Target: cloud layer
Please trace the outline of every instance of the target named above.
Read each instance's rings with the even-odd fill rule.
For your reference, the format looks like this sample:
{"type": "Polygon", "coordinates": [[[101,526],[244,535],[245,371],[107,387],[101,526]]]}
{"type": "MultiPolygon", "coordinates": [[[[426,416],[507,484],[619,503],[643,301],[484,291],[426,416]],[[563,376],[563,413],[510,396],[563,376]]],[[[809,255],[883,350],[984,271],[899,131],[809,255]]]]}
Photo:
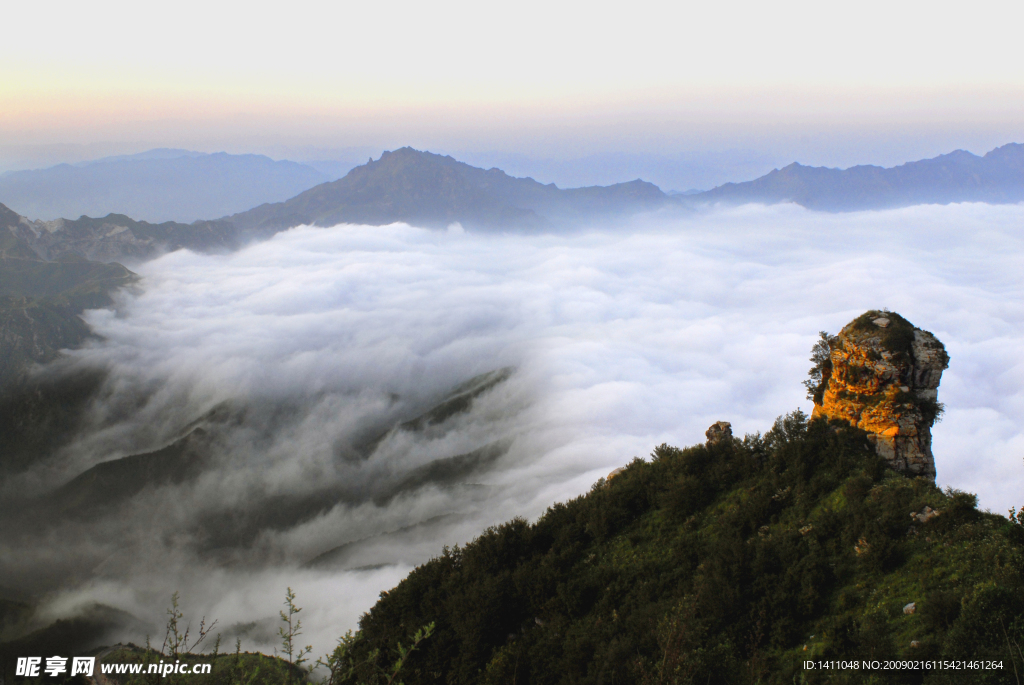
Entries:
{"type": "MultiPolygon", "coordinates": [[[[550,503],[580,494],[605,473],[661,443],[693,445],[713,421],[730,420],[737,433],[765,431],[777,415],[810,405],[801,386],[818,330],[835,331],[866,309],[888,307],[940,337],[952,357],[939,392],[948,412],[933,433],[939,483],[979,493],[981,506],[1000,512],[1019,502],[1024,479],[1024,363],[1024,300],[1022,206],[957,205],[825,216],[792,206],[751,206],[688,216],[656,215],[612,229],[568,235],[524,236],[425,231],[410,226],[297,228],[227,257],[175,252],[142,266],[143,291],[120,302],[119,312],[93,311],[88,319],[105,341],[75,354],[78,363],[106,366],[112,373],[108,388],[141,400],[94,418],[94,428],[65,455],[69,475],[101,460],[160,447],[200,415],[226,402],[249,408],[212,474],[173,491],[158,515],[137,510],[130,531],[119,529],[120,545],[101,544],[94,579],[56,601],[55,613],[86,597],[154,616],[175,588],[186,594],[187,608],[233,626],[274,617],[287,585],[297,588],[310,637],[321,652],[413,565],[511,515],[538,516],[550,503]],[[268,526],[239,552],[216,551],[182,540],[202,515],[249,498],[309,493],[325,483],[345,483],[353,494],[345,503],[297,525],[268,526]],[[517,368],[511,379],[478,398],[471,412],[456,418],[442,434],[390,437],[367,461],[338,461],[368,424],[387,426],[415,415],[460,382],[503,366],[517,368]],[[358,498],[439,458],[466,453],[499,438],[510,442],[507,453],[446,486],[420,488],[393,499],[358,498]],[[318,554],[347,543],[343,570],[299,569],[318,554]],[[269,408],[293,407],[285,418],[269,408]]],[[[259,629],[244,636],[260,647],[259,629]]]]}

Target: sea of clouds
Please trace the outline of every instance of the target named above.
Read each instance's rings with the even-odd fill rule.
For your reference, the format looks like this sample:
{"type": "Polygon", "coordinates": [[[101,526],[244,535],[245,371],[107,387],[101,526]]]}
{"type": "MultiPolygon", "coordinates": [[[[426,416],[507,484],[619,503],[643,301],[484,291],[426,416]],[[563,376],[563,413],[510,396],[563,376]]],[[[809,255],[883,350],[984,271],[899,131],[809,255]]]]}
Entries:
{"type": "MultiPolygon", "coordinates": [[[[518,515],[535,519],[551,503],[583,493],[611,470],[665,442],[682,446],[700,442],[711,422],[729,420],[736,434],[766,431],[777,416],[799,408],[811,412],[803,385],[818,330],[834,332],[867,309],[890,308],[943,340],[952,359],[938,393],[947,413],[933,431],[938,483],[978,493],[981,507],[1001,513],[1024,502],[1024,361],[1024,207],[965,204],[846,214],[820,214],[791,205],[739,207],[685,215],[658,214],[600,230],[532,236],[429,231],[406,225],[299,227],[230,255],[169,254],[138,267],[142,287],[113,310],[92,311],[87,319],[104,340],[74,354],[80,362],[111,368],[114,386],[145,389],[146,403],[79,442],[77,469],[141,444],[158,445],[219,401],[287,398],[303,408],[278,439],[237,447],[223,468],[241,475],[195,486],[204,499],[237,497],[254,487],[296,493],[326,479],[382,478],[479,445],[490,436],[512,440],[510,451],[463,487],[426,489],[389,502],[348,504],[291,528],[265,532],[256,545],[263,563],[221,564],[188,556],[169,543],[120,550],[121,565],[132,573],[81,584],[49,605],[54,617],[89,599],[158,618],[171,592],[181,589],[187,613],[214,617],[253,647],[268,649],[286,586],[296,589],[308,639],[321,654],[371,606],[379,594],[447,544],[465,543],[485,527],[518,515]],[[332,471],[331,450],[365,420],[401,420],[469,377],[503,367],[515,367],[513,378],[483,397],[452,434],[428,445],[395,443],[375,456],[378,471],[332,471]],[[300,566],[333,546],[364,541],[348,570],[310,570],[300,566]]],[[[172,515],[139,519],[140,539],[168,539],[168,523],[186,520],[172,515]]]]}

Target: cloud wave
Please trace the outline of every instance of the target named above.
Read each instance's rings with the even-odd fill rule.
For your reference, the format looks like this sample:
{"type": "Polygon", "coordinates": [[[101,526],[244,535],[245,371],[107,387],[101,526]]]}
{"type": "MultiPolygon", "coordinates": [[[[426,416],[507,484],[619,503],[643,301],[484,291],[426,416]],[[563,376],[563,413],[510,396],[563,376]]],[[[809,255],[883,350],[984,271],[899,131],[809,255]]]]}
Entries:
{"type": "MultiPolygon", "coordinates": [[[[521,236],[428,231],[404,225],[293,229],[234,254],[218,257],[178,251],[141,266],[144,290],[121,301],[117,311],[91,311],[89,321],[105,341],[73,354],[77,363],[109,368],[108,392],[136,398],[130,407],[96,409],[91,430],[67,452],[68,476],[97,462],[165,445],[206,412],[225,405],[246,408],[210,473],[134,510],[131,529],[118,529],[120,545],[98,543],[94,579],[61,597],[55,608],[88,597],[150,615],[174,589],[187,589],[191,608],[237,626],[274,616],[286,584],[307,598],[307,627],[321,652],[411,566],[511,515],[538,516],[550,503],[580,494],[605,473],[661,443],[693,445],[713,421],[729,420],[737,433],[765,431],[779,414],[810,406],[801,385],[817,330],[835,331],[866,309],[888,307],[941,338],[953,359],[939,391],[948,413],[933,433],[939,483],[979,493],[981,505],[998,512],[1017,504],[1024,480],[1024,363],[1024,293],[1022,224],[1024,207],[965,204],[837,215],[819,214],[788,205],[717,209],[691,216],[653,215],[613,229],[562,235],[521,236]],[[345,483],[352,495],[339,505],[292,525],[266,525],[239,549],[202,547],[187,539],[204,513],[215,516],[254,497],[307,495],[325,483],[345,483]],[[476,398],[472,410],[430,435],[393,434],[367,459],[344,459],[377,427],[411,418],[460,382],[505,366],[517,369],[510,379],[476,398]],[[506,450],[443,483],[387,498],[379,490],[441,459],[470,452],[502,439],[506,450]],[[302,565],[343,544],[342,570],[302,565]]],[[[245,636],[260,647],[259,630],[245,636]]]]}

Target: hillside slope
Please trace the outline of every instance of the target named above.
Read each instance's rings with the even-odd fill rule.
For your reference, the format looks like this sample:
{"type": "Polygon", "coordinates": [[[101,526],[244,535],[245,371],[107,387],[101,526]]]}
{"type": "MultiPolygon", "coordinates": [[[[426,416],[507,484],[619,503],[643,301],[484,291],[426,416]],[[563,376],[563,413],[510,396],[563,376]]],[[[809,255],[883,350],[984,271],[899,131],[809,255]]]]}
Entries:
{"type": "Polygon", "coordinates": [[[794,163],[749,182],[725,184],[706,192],[688,196],[688,202],[724,204],[793,202],[811,209],[834,212],[892,208],[924,204],[945,204],[959,202],[1014,203],[1024,201],[1024,144],[1012,143],[995,149],[982,156],[959,150],[935,158],[911,162],[892,168],[864,165],[843,169],[804,166],[794,163]]]}
{"type": "MultiPolygon", "coordinates": [[[[551,508],[534,525],[518,519],[492,529],[464,548],[451,549],[415,570],[365,615],[352,653],[359,662],[376,649],[386,653],[414,627],[436,621],[434,637],[409,661],[405,683],[739,683],[866,682],[861,671],[803,671],[803,660],[846,659],[986,659],[1001,662],[1001,670],[970,673],[971,682],[1005,682],[1013,668],[1024,669],[1014,645],[1024,645],[1024,526],[976,510],[974,495],[937,489],[928,478],[908,478],[889,469],[859,429],[795,413],[781,419],[764,435],[722,439],[684,449],[661,445],[648,462],[636,460],[609,481],[598,481],[589,494],[551,508]]],[[[963,682],[964,672],[930,670],[874,674],[883,682],[963,682]]]]}
{"type": "Polygon", "coordinates": [[[59,377],[53,373],[30,374],[34,367],[56,361],[63,350],[77,348],[94,334],[80,316],[84,310],[111,305],[114,291],[136,282],[137,276],[121,264],[90,261],[72,252],[65,253],[54,261],[45,261],[20,234],[30,230],[26,220],[0,204],[0,456],[0,476],[19,469],[53,449],[72,429],[84,404],[100,383],[102,372],[75,373],[59,377]]]}
{"type": "Polygon", "coordinates": [[[121,264],[90,261],[73,253],[66,253],[55,261],[47,261],[41,258],[18,232],[21,218],[0,204],[0,394],[6,390],[4,386],[24,373],[30,364],[51,362],[61,349],[77,347],[90,335],[89,329],[79,316],[83,310],[107,305],[114,290],[134,282],[136,276],[121,264]]]}
{"type": "Polygon", "coordinates": [[[156,224],[135,220],[125,215],[111,214],[101,218],[82,216],[78,220],[33,221],[0,204],[0,234],[9,234],[24,242],[36,256],[44,260],[57,260],[69,256],[97,261],[137,263],[153,258],[166,251],[185,249],[204,252],[233,250],[241,245],[235,225],[226,221],[201,221],[190,224],[171,222],[156,224]]]}

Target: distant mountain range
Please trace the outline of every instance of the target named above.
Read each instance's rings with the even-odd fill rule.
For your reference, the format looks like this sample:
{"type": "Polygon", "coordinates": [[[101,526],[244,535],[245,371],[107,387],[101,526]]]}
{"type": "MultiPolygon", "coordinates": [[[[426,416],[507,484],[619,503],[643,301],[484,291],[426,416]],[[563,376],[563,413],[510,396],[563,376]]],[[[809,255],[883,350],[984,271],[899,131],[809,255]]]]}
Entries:
{"type": "MultiPolygon", "coordinates": [[[[638,180],[612,185],[565,189],[528,178],[515,178],[496,168],[481,169],[438,154],[403,147],[357,167],[338,180],[316,184],[281,202],[271,202],[215,220],[152,223],[116,213],[95,219],[84,216],[76,220],[31,221],[9,211],[9,228],[42,258],[50,261],[72,253],[90,260],[138,263],[166,250],[226,251],[300,224],[328,226],[344,223],[379,225],[401,222],[440,229],[456,222],[471,230],[551,231],[666,208],[691,209],[710,204],[776,203],[791,202],[820,211],[849,211],[891,208],[927,203],[975,202],[1012,203],[1024,201],[1024,145],[1013,143],[998,148],[980,157],[963,150],[891,168],[860,166],[842,170],[792,164],[750,182],[725,184],[709,191],[668,195],[651,183],[638,180]]],[[[126,173],[172,163],[185,176],[200,168],[197,183],[208,175],[227,174],[198,195],[208,197],[217,189],[237,182],[253,169],[264,169],[264,179],[302,167],[257,156],[208,155],[177,150],[158,150],[66,169],[126,173]]],[[[311,169],[303,176],[310,182],[318,172],[311,169]]],[[[6,198],[0,182],[0,202],[6,198]]]]}
{"type": "Polygon", "coordinates": [[[601,152],[573,158],[496,151],[486,152],[467,151],[453,156],[471,165],[483,168],[498,167],[510,175],[522,177],[529,176],[543,183],[553,182],[562,187],[576,187],[596,185],[610,185],[625,179],[641,178],[655,184],[669,194],[681,194],[692,189],[706,190],[731,181],[756,178],[791,161],[792,157],[774,153],[737,149],[718,151],[709,150],[653,153],[645,152],[601,152]]]}
{"type": "Polygon", "coordinates": [[[230,218],[242,232],[262,236],[299,224],[333,225],[340,223],[383,224],[406,222],[427,227],[443,227],[456,222],[473,229],[543,229],[609,215],[621,215],[656,209],[672,202],[657,186],[639,180],[607,186],[562,189],[552,184],[544,185],[530,178],[515,178],[496,168],[485,170],[457,161],[451,157],[405,148],[386,153],[377,160],[351,170],[345,177],[310,189],[285,202],[264,205],[230,218]]]}
{"type": "MultiPolygon", "coordinates": [[[[513,178],[498,169],[482,170],[440,155],[403,148],[355,168],[338,181],[320,184],[283,202],[266,204],[217,220],[151,223],[112,213],[100,218],[31,220],[0,203],[0,296],[7,296],[0,314],[0,330],[12,343],[7,372],[0,368],[0,379],[20,375],[32,362],[49,361],[59,349],[78,346],[89,333],[78,315],[86,304],[52,300],[82,285],[75,278],[89,284],[92,307],[105,305],[110,289],[87,274],[109,262],[118,275],[110,283],[124,284],[130,272],[119,263],[138,264],[164,252],[183,248],[201,252],[226,252],[299,224],[329,226],[345,222],[378,225],[402,222],[428,227],[444,227],[455,222],[475,230],[546,230],[610,216],[622,216],[672,205],[675,201],[655,186],[639,180],[605,187],[562,189],[527,178],[513,178]],[[7,283],[23,283],[28,272],[67,285],[50,293],[6,288],[7,283]]],[[[155,169],[168,162],[178,165],[176,173],[186,175],[198,164],[213,174],[242,160],[256,165],[277,164],[266,158],[207,155],[170,150],[157,150],[143,154],[65,170],[102,168],[115,176],[136,169],[155,169]]]]}
{"type": "Polygon", "coordinates": [[[158,149],[135,155],[112,157],[75,165],[63,164],[46,169],[10,172],[0,175],[0,201],[18,213],[35,219],[52,220],[62,217],[99,216],[117,213],[152,222],[178,221],[188,222],[233,214],[267,202],[281,201],[335,177],[306,165],[288,161],[276,161],[261,155],[208,154],[174,149],[158,149]]]}
{"type": "Polygon", "coordinates": [[[725,184],[709,191],[688,196],[689,202],[731,204],[792,202],[814,210],[837,212],[893,208],[924,204],[945,204],[961,202],[1012,203],[1024,201],[1024,144],[1012,143],[995,149],[982,156],[959,150],[930,159],[911,162],[892,168],[862,165],[843,170],[792,164],[749,182],[725,184]]]}
{"type": "MultiPolygon", "coordinates": [[[[675,204],[674,200],[652,184],[637,180],[604,187],[562,189],[526,178],[513,178],[498,169],[482,170],[440,155],[403,148],[362,164],[337,181],[322,183],[283,202],[263,204],[253,209],[215,220],[152,223],[113,213],[100,218],[58,219],[51,221],[31,220],[2,205],[4,225],[43,258],[50,261],[71,253],[90,260],[138,263],[165,251],[184,248],[203,252],[232,250],[251,240],[266,238],[281,230],[303,224],[327,226],[343,223],[383,225],[402,221],[425,227],[444,227],[455,222],[472,229],[527,230],[551,229],[608,216],[622,216],[675,204]]],[[[152,151],[144,161],[159,161],[163,151],[152,151]]],[[[206,159],[215,155],[171,159],[206,159]]]]}

